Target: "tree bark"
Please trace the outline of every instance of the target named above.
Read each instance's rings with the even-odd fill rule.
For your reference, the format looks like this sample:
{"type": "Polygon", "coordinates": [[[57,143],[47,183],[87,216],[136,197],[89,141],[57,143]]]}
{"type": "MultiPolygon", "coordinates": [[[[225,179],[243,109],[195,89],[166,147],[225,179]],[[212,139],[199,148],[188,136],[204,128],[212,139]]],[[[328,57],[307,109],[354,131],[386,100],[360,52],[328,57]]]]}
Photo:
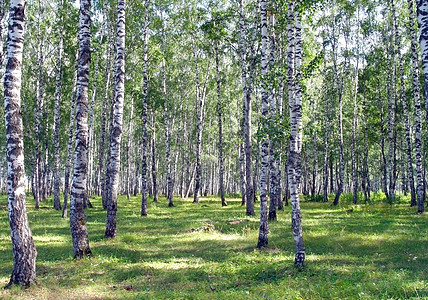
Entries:
{"type": "MultiPolygon", "coordinates": [[[[62,28],[60,28],[58,50],[57,58],[56,75],[55,92],[54,115],[54,143],[55,147],[54,160],[54,199],[53,203],[56,210],[61,210],[60,194],[60,190],[61,180],[59,174],[60,152],[60,142],[59,138],[60,124],[60,111],[61,107],[62,87],[61,78],[62,80],[62,63],[63,41],[63,33],[62,28]]],[[[61,8],[63,5],[63,0],[58,1],[61,8]]],[[[60,22],[62,23],[63,20],[61,16],[60,22]]]]}
{"type": "Polygon", "coordinates": [[[215,42],[215,52],[216,72],[216,76],[217,98],[217,109],[218,123],[219,137],[218,148],[219,154],[218,152],[219,174],[219,192],[222,206],[228,206],[225,199],[224,186],[224,170],[223,147],[223,126],[222,105],[221,86],[221,82],[219,66],[220,62],[219,61],[219,51],[217,42],[215,42]]]}
{"type": "Polygon", "coordinates": [[[7,151],[6,155],[8,166],[8,174],[7,178],[8,186],[8,206],[12,245],[14,261],[12,274],[8,286],[15,284],[28,286],[36,281],[36,260],[37,252],[35,248],[28,220],[26,208],[25,183],[24,148],[24,142],[21,104],[22,63],[25,23],[25,8],[27,4],[25,0],[10,0],[10,13],[8,30],[7,51],[7,60],[4,81],[4,98],[7,151]]]}
{"type": "Polygon", "coordinates": [[[288,64],[289,95],[291,94],[289,100],[290,122],[290,144],[288,164],[288,177],[292,207],[291,216],[292,214],[292,227],[295,245],[295,260],[294,264],[299,267],[304,266],[305,256],[305,248],[303,239],[302,226],[299,195],[301,188],[301,164],[302,134],[303,130],[302,125],[302,91],[300,83],[301,77],[302,45],[302,26],[298,10],[300,1],[289,0],[288,19],[289,24],[288,29],[289,39],[288,64]]]}
{"type": "Polygon", "coordinates": [[[267,135],[267,123],[269,116],[269,85],[267,81],[268,69],[268,63],[267,46],[268,42],[267,17],[267,1],[262,0],[261,3],[261,72],[263,82],[261,90],[262,94],[262,130],[264,134],[261,147],[261,165],[260,188],[260,221],[259,234],[257,248],[261,248],[268,245],[268,210],[267,203],[268,199],[269,163],[269,139],[267,135]]]}
{"type": "MultiPolygon", "coordinates": [[[[408,0],[409,17],[409,21],[411,44],[413,89],[415,105],[415,146],[416,168],[417,179],[416,190],[418,206],[418,213],[422,213],[424,210],[424,201],[423,197],[424,191],[423,185],[422,162],[422,132],[421,109],[421,95],[419,77],[419,62],[417,50],[417,44],[416,40],[414,15],[413,0],[408,0]]],[[[427,33],[427,25],[426,18],[427,16],[425,10],[427,7],[426,1],[422,0],[418,0],[418,21],[420,21],[421,31],[421,42],[426,41],[425,37],[427,33]]],[[[422,48],[424,57],[428,54],[425,48],[422,48]]],[[[426,66],[424,63],[424,71],[426,66]]]]}
{"type": "Polygon", "coordinates": [[[240,35],[239,42],[239,50],[241,69],[241,73],[243,96],[243,130],[245,145],[245,168],[246,186],[245,190],[246,196],[245,203],[246,201],[246,215],[255,215],[254,210],[254,200],[253,196],[254,190],[252,179],[252,155],[251,132],[251,103],[252,83],[251,85],[252,77],[252,70],[248,71],[248,66],[246,61],[247,57],[246,52],[247,50],[245,28],[245,19],[243,5],[243,0],[239,0],[240,9],[239,10],[240,15],[239,28],[240,35]]]}
{"type": "Polygon", "coordinates": [[[90,14],[91,5],[90,0],[80,0],[79,23],[79,66],[77,83],[76,104],[76,140],[73,180],[70,201],[70,225],[73,244],[73,254],[74,258],[79,259],[92,254],[89,245],[88,233],[86,225],[86,217],[84,213],[84,202],[86,198],[87,153],[88,131],[88,89],[90,61],[90,29],[91,25],[90,14]]]}
{"type": "Polygon", "coordinates": [[[117,6],[117,38],[116,47],[117,51],[116,56],[115,90],[113,121],[112,131],[110,133],[110,159],[109,170],[110,186],[107,190],[109,194],[107,198],[109,201],[107,204],[107,215],[105,235],[106,238],[112,238],[116,237],[117,229],[116,225],[117,205],[117,200],[119,188],[119,181],[120,161],[121,147],[120,149],[123,127],[123,113],[125,86],[125,10],[126,0],[119,0],[117,6]]]}
{"type": "Polygon", "coordinates": [[[78,56],[78,52],[76,52],[75,61],[75,67],[73,83],[73,88],[70,107],[69,135],[67,153],[67,159],[64,178],[64,199],[62,215],[63,219],[67,217],[67,213],[68,199],[70,192],[70,176],[71,170],[72,156],[74,137],[75,112],[76,98],[75,100],[76,95],[77,81],[78,61],[79,62],[78,56]]]}
{"type": "MultiPolygon", "coordinates": [[[[147,69],[148,59],[148,46],[149,38],[148,34],[149,18],[149,9],[150,1],[146,0],[145,3],[144,30],[143,34],[144,40],[144,46],[143,69],[143,104],[142,117],[143,121],[142,154],[142,166],[141,187],[142,195],[141,216],[147,216],[148,211],[147,204],[147,150],[148,146],[147,135],[147,105],[148,79],[147,69]]],[[[157,201],[157,193],[155,198],[157,201]]],[[[153,148],[153,152],[155,151],[153,148]]],[[[153,119],[153,112],[152,117],[153,119]]],[[[155,187],[155,181],[154,184],[155,187]]]]}

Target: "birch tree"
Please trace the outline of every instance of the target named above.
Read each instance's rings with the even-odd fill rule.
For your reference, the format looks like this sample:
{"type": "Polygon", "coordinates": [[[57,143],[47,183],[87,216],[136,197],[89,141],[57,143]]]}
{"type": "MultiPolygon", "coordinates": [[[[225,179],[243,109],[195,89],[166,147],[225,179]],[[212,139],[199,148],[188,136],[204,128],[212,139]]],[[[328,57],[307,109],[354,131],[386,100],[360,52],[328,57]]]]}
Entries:
{"type": "Polygon", "coordinates": [[[123,111],[125,87],[125,4],[126,4],[125,0],[119,0],[117,7],[117,35],[116,50],[117,48],[116,58],[115,89],[114,109],[112,130],[110,133],[110,161],[109,168],[110,188],[106,190],[111,194],[106,198],[110,201],[107,204],[107,216],[105,237],[110,238],[114,238],[116,234],[117,196],[119,188],[120,152],[120,146],[122,134],[123,120],[123,111]]]}
{"type": "Polygon", "coordinates": [[[295,245],[295,259],[294,264],[300,267],[304,265],[305,257],[305,248],[303,238],[302,225],[299,196],[301,189],[301,161],[302,139],[303,128],[302,127],[302,90],[300,81],[301,77],[302,45],[302,29],[301,18],[299,10],[300,1],[289,0],[288,3],[288,40],[289,44],[288,53],[288,75],[290,124],[290,138],[288,164],[288,181],[290,192],[290,196],[292,207],[291,213],[293,234],[295,245]]]}
{"type": "Polygon", "coordinates": [[[32,233],[29,226],[26,208],[25,181],[24,150],[24,143],[21,107],[22,61],[25,24],[25,9],[27,4],[25,0],[10,0],[10,7],[6,60],[6,69],[4,79],[4,100],[7,147],[6,160],[7,158],[8,172],[7,180],[8,186],[8,207],[14,263],[11,277],[8,286],[16,284],[28,286],[36,281],[36,260],[37,252],[33,240],[32,233]]]}
{"type": "Polygon", "coordinates": [[[80,0],[79,21],[79,59],[77,83],[76,104],[76,135],[73,180],[70,201],[70,225],[73,244],[73,254],[74,258],[79,259],[91,254],[84,210],[84,205],[87,195],[86,185],[87,175],[87,153],[88,131],[88,95],[89,73],[91,53],[90,50],[90,31],[91,23],[90,14],[91,4],[90,0],[80,0]]]}

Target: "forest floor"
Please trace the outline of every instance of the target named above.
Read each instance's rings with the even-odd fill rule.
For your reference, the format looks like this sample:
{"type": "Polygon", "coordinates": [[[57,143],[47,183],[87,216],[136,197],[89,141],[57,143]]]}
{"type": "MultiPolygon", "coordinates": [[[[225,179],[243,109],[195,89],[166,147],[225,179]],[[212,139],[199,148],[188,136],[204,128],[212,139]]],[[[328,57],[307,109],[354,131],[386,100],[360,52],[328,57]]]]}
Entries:
{"type": "MultiPolygon", "coordinates": [[[[0,299],[264,299],[428,299],[428,214],[418,215],[406,203],[389,205],[380,201],[365,205],[352,205],[346,200],[336,208],[329,203],[302,202],[304,236],[306,247],[306,267],[300,271],[293,266],[294,248],[290,220],[290,206],[278,213],[278,221],[270,224],[269,248],[256,250],[259,222],[258,217],[247,217],[239,199],[228,199],[228,206],[221,208],[219,198],[202,198],[199,204],[175,198],[175,207],[168,208],[164,197],[157,203],[149,202],[149,217],[140,217],[141,197],[132,197],[129,201],[121,195],[118,206],[118,237],[112,240],[104,240],[105,214],[98,198],[91,200],[95,207],[87,210],[88,228],[93,257],[76,261],[72,259],[71,239],[68,220],[61,218],[60,213],[51,208],[52,201],[43,202],[39,211],[35,211],[33,201],[29,201],[29,218],[37,250],[37,284],[27,289],[16,287],[0,291],[0,299]]],[[[7,213],[6,195],[0,197],[0,286],[6,286],[12,269],[12,254],[7,213]]]]}

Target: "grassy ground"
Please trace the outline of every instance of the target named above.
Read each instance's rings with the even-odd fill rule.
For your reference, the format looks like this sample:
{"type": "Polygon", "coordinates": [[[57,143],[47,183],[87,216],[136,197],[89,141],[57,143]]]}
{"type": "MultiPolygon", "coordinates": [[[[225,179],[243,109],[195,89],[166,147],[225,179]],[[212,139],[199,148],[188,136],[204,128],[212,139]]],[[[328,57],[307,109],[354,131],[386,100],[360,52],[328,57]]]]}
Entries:
{"type": "MultiPolygon", "coordinates": [[[[123,196],[119,200],[118,223],[118,237],[113,240],[104,240],[105,213],[100,207],[100,199],[93,199],[95,208],[87,210],[88,226],[93,257],[77,261],[72,260],[71,239],[67,220],[63,220],[58,212],[50,208],[52,202],[43,202],[39,212],[33,209],[33,202],[29,201],[29,219],[38,252],[37,263],[38,284],[26,290],[18,287],[0,291],[0,299],[369,299],[428,299],[428,215],[417,215],[406,205],[377,204],[354,206],[344,204],[335,208],[328,203],[302,202],[303,224],[307,255],[307,267],[299,271],[293,267],[294,247],[290,225],[290,207],[279,213],[279,220],[270,224],[269,247],[260,251],[255,249],[258,233],[258,217],[246,217],[239,199],[228,199],[228,207],[222,208],[217,198],[203,199],[198,205],[175,198],[175,207],[168,208],[163,197],[158,204],[149,203],[149,217],[140,218],[140,197],[133,197],[129,201],[123,196]],[[228,223],[242,219],[233,226],[228,223]]],[[[5,196],[0,199],[0,285],[6,285],[12,269],[12,256],[5,196]]]]}

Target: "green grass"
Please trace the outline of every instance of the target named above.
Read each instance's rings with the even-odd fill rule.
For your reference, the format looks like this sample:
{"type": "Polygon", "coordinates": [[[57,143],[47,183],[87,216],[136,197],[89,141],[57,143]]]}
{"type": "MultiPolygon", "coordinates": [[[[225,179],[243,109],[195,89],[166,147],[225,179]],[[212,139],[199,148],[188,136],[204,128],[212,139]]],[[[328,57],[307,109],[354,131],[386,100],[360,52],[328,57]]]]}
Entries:
{"type": "MultiPolygon", "coordinates": [[[[304,237],[307,251],[306,266],[302,271],[293,267],[294,251],[289,207],[279,214],[279,220],[270,224],[269,248],[256,250],[258,231],[258,217],[247,217],[239,199],[228,199],[229,206],[222,208],[218,198],[203,198],[199,205],[175,198],[175,207],[169,209],[164,198],[158,203],[149,202],[149,217],[140,218],[140,197],[127,198],[119,197],[118,236],[115,240],[104,240],[105,213],[100,206],[100,198],[92,200],[95,208],[87,210],[89,236],[94,257],[77,261],[73,260],[68,220],[61,219],[59,212],[51,209],[51,201],[43,202],[39,211],[33,209],[34,203],[29,200],[29,219],[38,252],[37,263],[38,284],[26,289],[18,287],[0,291],[0,299],[369,299],[426,299],[428,295],[428,215],[415,215],[415,209],[403,204],[385,204],[357,205],[343,204],[333,208],[330,203],[302,202],[304,237]],[[233,220],[244,220],[238,224],[228,225],[233,220]]],[[[12,269],[12,255],[7,214],[7,199],[3,195],[0,199],[0,285],[6,285],[12,269]]]]}

